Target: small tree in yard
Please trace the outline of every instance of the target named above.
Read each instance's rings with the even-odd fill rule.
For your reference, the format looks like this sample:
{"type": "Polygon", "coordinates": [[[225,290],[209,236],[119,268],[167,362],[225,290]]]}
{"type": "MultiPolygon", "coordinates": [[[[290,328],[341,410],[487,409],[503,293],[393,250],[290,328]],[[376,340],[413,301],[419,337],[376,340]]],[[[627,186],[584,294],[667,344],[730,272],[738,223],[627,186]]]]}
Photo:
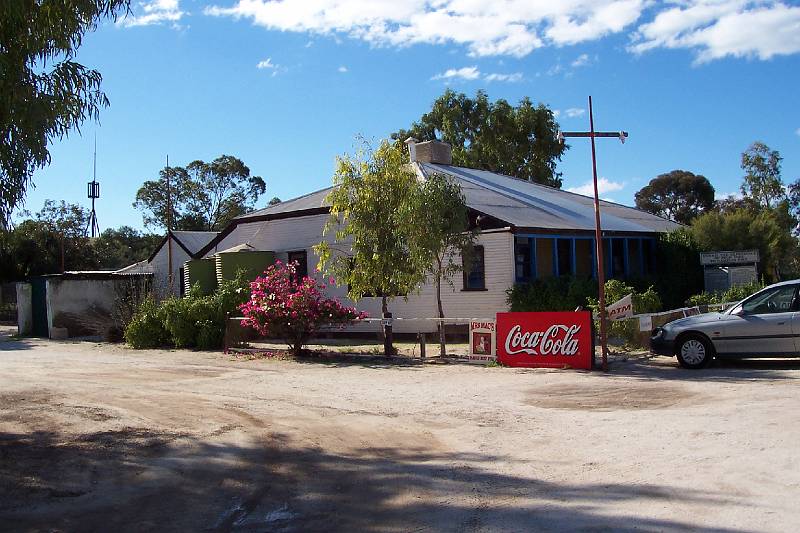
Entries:
{"type": "MultiPolygon", "coordinates": [[[[426,259],[426,273],[433,277],[436,291],[438,316],[445,318],[441,295],[442,282],[445,281],[452,286],[452,276],[463,270],[463,264],[470,264],[477,231],[469,229],[469,211],[459,185],[438,174],[433,174],[417,189],[416,214],[414,227],[417,231],[412,243],[417,249],[415,254],[426,259]]],[[[444,324],[440,321],[439,328],[441,355],[445,356],[444,324]]]]}
{"type": "Polygon", "coordinates": [[[294,356],[299,356],[303,345],[325,325],[335,324],[344,325],[366,317],[366,313],[360,312],[354,308],[343,306],[338,300],[325,297],[324,292],[326,285],[310,277],[297,278],[296,262],[285,264],[278,262],[266,270],[264,275],[251,282],[251,298],[239,308],[245,317],[241,325],[255,328],[261,335],[279,337],[286,340],[294,356]]]}
{"type": "MultiPolygon", "coordinates": [[[[325,227],[324,234],[334,230],[335,243],[343,246],[338,251],[328,242],[321,243],[314,248],[320,258],[320,267],[334,275],[340,282],[348,285],[350,299],[357,300],[365,296],[379,296],[382,300],[382,311],[385,317],[388,312],[388,301],[399,295],[406,295],[415,290],[425,277],[426,259],[414,254],[417,248],[411,244],[416,231],[413,227],[416,211],[415,200],[419,196],[414,192],[418,186],[415,172],[410,168],[403,148],[383,141],[375,151],[368,147],[352,157],[346,155],[337,159],[337,168],[333,180],[335,186],[327,198],[331,205],[331,216],[325,227]]],[[[387,356],[395,353],[388,327],[385,333],[385,351],[387,356]]]]}

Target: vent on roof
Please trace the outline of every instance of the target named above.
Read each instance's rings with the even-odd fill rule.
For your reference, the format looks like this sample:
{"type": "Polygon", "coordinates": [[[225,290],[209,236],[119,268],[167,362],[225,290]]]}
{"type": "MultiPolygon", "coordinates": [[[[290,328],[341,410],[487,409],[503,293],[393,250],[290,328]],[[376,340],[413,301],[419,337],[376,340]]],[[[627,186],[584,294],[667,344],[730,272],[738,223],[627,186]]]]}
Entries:
{"type": "Polygon", "coordinates": [[[436,140],[417,143],[415,139],[410,138],[405,142],[409,147],[409,151],[411,162],[419,161],[418,162],[439,164],[448,165],[452,165],[452,153],[451,146],[447,143],[436,140]]]}

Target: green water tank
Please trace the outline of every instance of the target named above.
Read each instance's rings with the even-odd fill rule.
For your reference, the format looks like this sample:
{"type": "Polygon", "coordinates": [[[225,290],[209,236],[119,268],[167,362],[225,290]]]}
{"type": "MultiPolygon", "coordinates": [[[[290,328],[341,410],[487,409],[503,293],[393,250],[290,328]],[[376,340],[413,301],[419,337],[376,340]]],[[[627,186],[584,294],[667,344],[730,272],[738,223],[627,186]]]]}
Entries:
{"type": "Polygon", "coordinates": [[[274,252],[257,250],[247,244],[242,244],[220,252],[214,255],[216,271],[216,278],[218,284],[225,280],[234,279],[238,271],[243,271],[248,280],[254,279],[265,271],[267,267],[273,264],[275,260],[275,256],[274,252]]]}
{"type": "Polygon", "coordinates": [[[199,284],[200,290],[203,295],[211,294],[215,291],[217,286],[216,265],[214,258],[206,258],[202,259],[195,259],[184,262],[184,280],[185,294],[188,294],[192,286],[199,284]]]}

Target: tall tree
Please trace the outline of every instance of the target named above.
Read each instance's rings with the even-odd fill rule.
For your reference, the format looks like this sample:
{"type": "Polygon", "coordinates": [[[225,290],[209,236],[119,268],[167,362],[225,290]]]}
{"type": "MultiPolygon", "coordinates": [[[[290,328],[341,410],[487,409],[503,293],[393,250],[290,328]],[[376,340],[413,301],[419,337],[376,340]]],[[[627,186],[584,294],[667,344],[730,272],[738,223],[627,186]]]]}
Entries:
{"type": "MultiPolygon", "coordinates": [[[[433,278],[436,293],[438,318],[445,318],[441,293],[443,281],[453,286],[452,277],[463,270],[463,263],[469,263],[476,237],[476,230],[470,228],[469,210],[459,185],[439,174],[434,174],[426,179],[416,190],[417,197],[414,202],[416,216],[411,227],[417,230],[414,234],[411,243],[425,268],[425,272],[433,278]]],[[[444,323],[439,322],[440,347],[444,351],[444,323]]]]}
{"type": "Polygon", "coordinates": [[[59,1],[7,0],[0,3],[0,140],[0,226],[7,227],[12,213],[24,198],[35,170],[50,163],[49,143],[62,138],[89,118],[97,119],[100,108],[108,105],[108,99],[100,89],[102,77],[98,71],[87,68],[73,59],[86,33],[94,30],[100,19],[115,18],[120,12],[127,12],[131,0],[85,0],[59,1]]]}
{"type": "Polygon", "coordinates": [[[682,170],[674,170],[668,173],[662,174],[653,179],[644,187],[635,194],[635,203],[638,208],[683,224],[687,224],[699,214],[713,207],[715,190],[706,177],[682,170]]]}
{"type": "Polygon", "coordinates": [[[752,198],[761,207],[769,209],[786,197],[781,176],[781,157],[778,151],[772,150],[762,142],[755,142],[741,155],[741,167],[745,172],[744,181],[741,187],[741,191],[744,196],[752,198]]]}
{"type": "MultiPolygon", "coordinates": [[[[337,167],[333,179],[334,187],[327,199],[331,205],[331,214],[322,235],[333,233],[333,242],[324,241],[314,248],[320,259],[320,268],[334,276],[339,284],[348,285],[348,296],[355,301],[366,296],[381,296],[383,314],[389,313],[388,301],[398,296],[406,295],[415,290],[425,277],[423,262],[409,243],[417,230],[413,225],[415,209],[413,190],[417,187],[416,174],[407,164],[407,159],[403,146],[382,141],[379,147],[374,150],[365,145],[354,157],[347,155],[337,158],[337,167]]],[[[389,336],[386,340],[387,355],[394,351],[389,336]]]]}
{"type": "Polygon", "coordinates": [[[172,229],[185,230],[218,231],[225,227],[232,219],[253,209],[255,202],[267,189],[262,177],[250,175],[250,170],[239,158],[223,155],[208,163],[197,159],[185,167],[166,167],[160,171],[158,180],[145,181],[138,191],[133,206],[142,211],[145,225],[151,228],[167,228],[168,214],[172,216],[172,229]]]}
{"type": "Polygon", "coordinates": [[[501,99],[491,102],[484,91],[478,91],[474,99],[448,89],[445,93],[434,101],[430,112],[426,113],[407,130],[401,130],[391,135],[394,140],[401,142],[410,136],[422,141],[439,139],[452,145],[454,165],[488,170],[555,187],[561,187],[561,174],[556,171],[556,165],[567,147],[557,140],[558,125],[552,111],[544,105],[535,106],[528,97],[523,98],[516,107],[501,99]]]}

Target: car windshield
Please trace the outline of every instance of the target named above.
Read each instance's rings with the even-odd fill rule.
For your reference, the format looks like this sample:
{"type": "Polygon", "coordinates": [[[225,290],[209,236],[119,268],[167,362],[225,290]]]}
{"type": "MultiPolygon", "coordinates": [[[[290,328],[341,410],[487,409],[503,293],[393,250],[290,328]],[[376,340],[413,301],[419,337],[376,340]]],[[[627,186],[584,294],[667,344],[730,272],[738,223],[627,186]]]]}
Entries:
{"type": "Polygon", "coordinates": [[[786,312],[791,311],[795,294],[798,285],[785,285],[765,290],[750,297],[733,308],[732,314],[760,314],[786,312]]]}

